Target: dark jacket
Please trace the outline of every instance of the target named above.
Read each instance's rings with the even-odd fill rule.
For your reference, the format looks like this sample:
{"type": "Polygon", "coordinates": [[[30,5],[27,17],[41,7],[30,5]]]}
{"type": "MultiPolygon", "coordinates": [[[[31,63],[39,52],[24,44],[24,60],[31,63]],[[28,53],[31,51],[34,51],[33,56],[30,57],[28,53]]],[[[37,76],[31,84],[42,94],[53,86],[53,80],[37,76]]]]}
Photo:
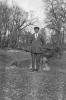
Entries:
{"type": "Polygon", "coordinates": [[[35,39],[35,34],[33,34],[30,38],[30,42],[29,40],[30,44],[31,52],[34,53],[42,53],[42,48],[45,43],[45,41],[43,35],[39,34],[38,35],[37,39],[35,39]]]}

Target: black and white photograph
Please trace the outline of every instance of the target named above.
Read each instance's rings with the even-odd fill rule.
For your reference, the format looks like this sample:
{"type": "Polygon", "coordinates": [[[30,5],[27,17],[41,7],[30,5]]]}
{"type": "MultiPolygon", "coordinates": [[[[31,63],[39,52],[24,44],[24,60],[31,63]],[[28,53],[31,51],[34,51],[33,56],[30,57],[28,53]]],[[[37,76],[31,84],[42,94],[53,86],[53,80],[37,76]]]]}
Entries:
{"type": "Polygon", "coordinates": [[[66,0],[0,0],[0,100],[66,100],[66,0]]]}

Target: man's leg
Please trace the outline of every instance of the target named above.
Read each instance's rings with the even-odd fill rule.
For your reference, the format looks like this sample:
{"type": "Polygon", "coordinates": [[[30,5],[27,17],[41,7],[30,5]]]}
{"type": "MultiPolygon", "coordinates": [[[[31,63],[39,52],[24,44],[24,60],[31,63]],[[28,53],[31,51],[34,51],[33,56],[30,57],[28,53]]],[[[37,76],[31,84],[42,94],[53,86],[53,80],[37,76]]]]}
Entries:
{"type": "Polygon", "coordinates": [[[37,54],[36,57],[36,69],[39,70],[40,66],[40,62],[41,54],[37,54]]]}
{"type": "Polygon", "coordinates": [[[32,53],[31,55],[32,59],[32,68],[34,71],[35,67],[35,54],[32,53]]]}

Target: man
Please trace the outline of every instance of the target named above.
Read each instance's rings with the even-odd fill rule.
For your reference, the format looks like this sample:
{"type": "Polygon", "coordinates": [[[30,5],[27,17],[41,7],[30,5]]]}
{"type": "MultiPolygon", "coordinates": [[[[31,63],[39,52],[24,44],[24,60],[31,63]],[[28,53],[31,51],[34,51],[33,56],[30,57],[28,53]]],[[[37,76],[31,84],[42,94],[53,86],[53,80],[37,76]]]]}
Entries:
{"type": "Polygon", "coordinates": [[[34,27],[34,29],[35,33],[30,37],[30,44],[31,50],[32,64],[32,69],[30,70],[34,71],[38,71],[40,66],[40,60],[42,52],[42,48],[44,44],[45,43],[44,38],[42,35],[42,34],[39,33],[39,27],[34,27]],[[36,69],[35,66],[35,61],[36,63],[36,69]]]}

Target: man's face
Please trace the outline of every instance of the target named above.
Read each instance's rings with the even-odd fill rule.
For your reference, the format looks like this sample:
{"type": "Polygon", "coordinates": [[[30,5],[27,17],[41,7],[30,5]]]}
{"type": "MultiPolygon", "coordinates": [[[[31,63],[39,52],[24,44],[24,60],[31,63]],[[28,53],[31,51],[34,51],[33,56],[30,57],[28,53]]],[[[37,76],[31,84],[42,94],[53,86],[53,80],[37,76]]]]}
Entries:
{"type": "Polygon", "coordinates": [[[39,31],[39,29],[34,29],[35,33],[38,33],[39,31]]]}

